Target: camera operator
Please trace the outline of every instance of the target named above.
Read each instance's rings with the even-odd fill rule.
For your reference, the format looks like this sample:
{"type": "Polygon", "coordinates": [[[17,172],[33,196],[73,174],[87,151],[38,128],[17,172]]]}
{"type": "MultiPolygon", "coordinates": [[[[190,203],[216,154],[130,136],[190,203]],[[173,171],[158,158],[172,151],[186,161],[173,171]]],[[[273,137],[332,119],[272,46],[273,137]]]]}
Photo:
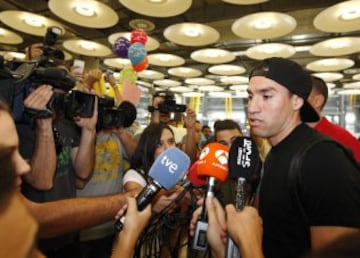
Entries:
{"type": "MultiPolygon", "coordinates": [[[[26,123],[17,123],[17,127],[20,138],[20,151],[25,158],[29,159],[32,169],[25,179],[22,189],[24,195],[34,202],[48,202],[63,199],[72,198],[76,196],[76,188],[80,188],[84,187],[86,181],[91,174],[94,163],[94,152],[97,116],[97,104],[95,100],[94,112],[91,118],[74,117],[73,121],[68,120],[63,117],[60,110],[55,110],[54,117],[33,117],[34,122],[33,126],[26,123]]],[[[53,94],[61,94],[58,89],[53,89],[47,85],[42,85],[30,93],[24,103],[27,109],[44,111],[48,109],[47,105],[53,94]]],[[[40,247],[48,257],[56,257],[59,253],[71,256],[71,244],[75,238],[75,234],[71,234],[57,238],[40,241],[40,247]]]]}
{"type": "MultiPolygon", "coordinates": [[[[123,175],[128,165],[127,162],[132,155],[136,145],[135,141],[127,130],[136,118],[136,108],[129,102],[123,101],[116,107],[115,101],[112,96],[106,96],[108,92],[102,91],[99,85],[104,75],[100,69],[92,69],[86,73],[83,85],[83,92],[94,91],[99,98],[99,115],[96,138],[95,153],[95,164],[91,178],[87,181],[86,186],[82,189],[77,190],[77,197],[104,196],[123,192],[123,175]],[[118,122],[104,125],[103,122],[112,120],[112,119],[106,119],[105,109],[112,109],[115,111],[112,115],[113,121],[118,120],[118,122]]],[[[86,258],[93,258],[110,257],[115,236],[113,222],[108,222],[103,224],[80,231],[78,247],[79,257],[86,258]]],[[[113,80],[111,85],[117,85],[112,75],[113,80]]]]}

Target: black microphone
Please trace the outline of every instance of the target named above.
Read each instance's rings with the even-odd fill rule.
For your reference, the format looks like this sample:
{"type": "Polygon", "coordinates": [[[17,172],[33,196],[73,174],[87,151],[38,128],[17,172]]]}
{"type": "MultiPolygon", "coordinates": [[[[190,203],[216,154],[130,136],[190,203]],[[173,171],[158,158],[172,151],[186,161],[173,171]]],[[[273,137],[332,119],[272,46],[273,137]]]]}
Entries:
{"type": "MultiPolygon", "coordinates": [[[[235,194],[234,203],[236,211],[241,211],[251,200],[259,182],[261,171],[261,161],[255,141],[249,137],[237,137],[233,142],[230,149],[228,162],[229,172],[229,179],[235,182],[235,194]]],[[[240,258],[240,253],[238,248],[232,239],[228,237],[226,252],[225,258],[240,258]]]]}
{"type": "MultiPolygon", "coordinates": [[[[184,176],[190,164],[190,160],[188,156],[183,152],[177,148],[173,147],[168,149],[160,154],[154,162],[149,171],[149,176],[151,180],[150,184],[146,185],[136,198],[137,206],[139,211],[143,210],[154,198],[161,188],[166,188],[164,189],[169,190],[175,186],[184,176]]],[[[125,215],[116,221],[114,226],[117,231],[121,231],[123,227],[125,220],[125,215]]]]}

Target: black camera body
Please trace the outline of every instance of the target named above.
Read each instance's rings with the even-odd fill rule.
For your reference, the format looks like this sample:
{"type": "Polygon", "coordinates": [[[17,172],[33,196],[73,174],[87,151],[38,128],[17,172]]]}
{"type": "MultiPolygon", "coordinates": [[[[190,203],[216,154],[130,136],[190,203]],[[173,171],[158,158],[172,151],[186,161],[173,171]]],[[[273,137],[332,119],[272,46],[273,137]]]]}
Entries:
{"type": "Polygon", "coordinates": [[[114,99],[109,97],[98,97],[95,95],[73,90],[67,94],[58,94],[49,105],[49,109],[63,111],[65,118],[72,120],[75,116],[84,117],[90,117],[93,115],[94,109],[95,98],[98,98],[98,115],[97,130],[104,129],[104,128],[108,129],[122,127],[129,127],[133,123],[136,118],[137,113],[134,105],[127,101],[123,101],[118,108],[115,108],[114,99]]]}
{"type": "MultiPolygon", "coordinates": [[[[163,113],[169,113],[176,112],[181,113],[186,111],[186,105],[178,104],[176,103],[175,99],[174,94],[168,91],[159,91],[155,93],[153,97],[160,97],[164,98],[164,101],[158,104],[158,110],[163,113]]],[[[148,111],[150,112],[152,112],[156,109],[152,106],[148,106],[148,111]]]]}

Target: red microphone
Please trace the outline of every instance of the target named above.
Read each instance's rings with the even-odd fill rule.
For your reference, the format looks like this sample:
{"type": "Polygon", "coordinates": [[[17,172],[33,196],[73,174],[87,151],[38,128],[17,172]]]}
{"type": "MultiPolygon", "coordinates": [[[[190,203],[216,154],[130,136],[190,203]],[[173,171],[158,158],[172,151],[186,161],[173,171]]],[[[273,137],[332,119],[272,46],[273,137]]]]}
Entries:
{"type": "Polygon", "coordinates": [[[207,183],[207,181],[205,177],[200,177],[198,174],[198,162],[200,161],[196,160],[190,168],[188,172],[187,177],[193,186],[205,186],[207,183]]]}
{"type": "Polygon", "coordinates": [[[216,180],[221,181],[225,181],[228,176],[228,161],[229,147],[225,145],[217,143],[210,143],[204,147],[200,154],[198,162],[197,167],[198,176],[206,178],[208,183],[206,193],[204,197],[203,207],[202,212],[199,219],[196,224],[195,233],[193,241],[192,248],[196,250],[205,251],[207,247],[207,239],[206,234],[208,225],[207,220],[207,213],[205,205],[206,201],[206,198],[211,197],[215,195],[214,191],[216,183],[216,180]]]}

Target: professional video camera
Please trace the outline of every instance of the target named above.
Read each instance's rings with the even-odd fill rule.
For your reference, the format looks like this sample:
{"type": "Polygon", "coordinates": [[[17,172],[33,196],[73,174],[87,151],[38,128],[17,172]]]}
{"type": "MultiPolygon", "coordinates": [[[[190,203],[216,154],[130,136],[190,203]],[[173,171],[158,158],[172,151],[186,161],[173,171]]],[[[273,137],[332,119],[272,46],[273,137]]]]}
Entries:
{"type": "MultiPolygon", "coordinates": [[[[186,105],[178,104],[176,104],[175,98],[173,93],[168,91],[159,91],[155,93],[153,97],[161,97],[165,100],[164,101],[158,104],[158,106],[157,110],[164,113],[179,112],[181,113],[186,111],[186,105]]],[[[152,112],[156,109],[152,106],[148,106],[148,111],[150,112],[152,112]]]]}
{"type": "Polygon", "coordinates": [[[13,73],[16,78],[17,78],[16,82],[17,88],[21,88],[25,80],[30,80],[35,87],[36,87],[42,84],[47,84],[51,85],[55,88],[60,89],[66,92],[70,90],[74,87],[76,83],[76,79],[72,76],[65,69],[58,67],[64,64],[64,55],[63,51],[54,47],[58,37],[63,33],[61,28],[53,26],[48,28],[46,33],[44,37],[42,49],[43,50],[43,54],[35,60],[28,62],[22,63],[13,73]]]}
{"type": "MultiPolygon", "coordinates": [[[[114,99],[109,97],[98,97],[98,116],[97,129],[109,128],[128,127],[133,123],[136,118],[137,112],[134,105],[127,101],[123,101],[118,108],[114,108],[114,99]]],[[[68,94],[62,94],[58,95],[54,98],[53,102],[49,104],[51,110],[62,110],[66,118],[70,120],[77,116],[82,117],[92,117],[94,110],[94,106],[96,95],[86,93],[78,91],[72,91],[68,94]]]]}

